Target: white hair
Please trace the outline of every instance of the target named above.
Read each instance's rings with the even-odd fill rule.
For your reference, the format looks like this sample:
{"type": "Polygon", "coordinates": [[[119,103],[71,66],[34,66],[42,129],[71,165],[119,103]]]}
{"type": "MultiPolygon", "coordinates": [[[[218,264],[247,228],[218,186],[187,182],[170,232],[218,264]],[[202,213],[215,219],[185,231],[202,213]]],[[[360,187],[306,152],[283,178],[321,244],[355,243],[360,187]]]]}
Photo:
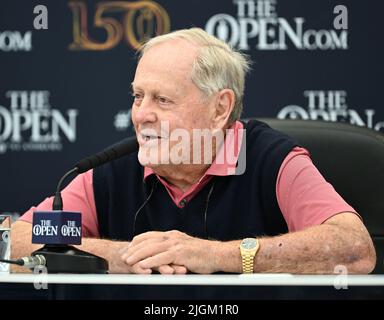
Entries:
{"type": "Polygon", "coordinates": [[[208,97],[214,93],[224,89],[232,89],[235,95],[235,104],[229,119],[229,124],[240,119],[243,107],[243,99],[245,83],[245,77],[250,68],[250,62],[247,56],[234,50],[226,43],[209,34],[202,29],[198,28],[191,28],[176,31],[153,38],[142,45],[138,50],[140,59],[146,51],[158,44],[177,39],[184,39],[194,44],[199,47],[199,51],[192,68],[191,78],[194,84],[208,97]]]}

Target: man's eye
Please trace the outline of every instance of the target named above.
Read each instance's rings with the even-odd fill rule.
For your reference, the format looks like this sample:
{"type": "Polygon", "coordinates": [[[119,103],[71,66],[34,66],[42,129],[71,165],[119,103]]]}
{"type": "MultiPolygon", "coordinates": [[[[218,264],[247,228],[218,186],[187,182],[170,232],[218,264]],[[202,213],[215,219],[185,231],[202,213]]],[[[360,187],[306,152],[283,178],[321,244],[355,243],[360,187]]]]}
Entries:
{"type": "Polygon", "coordinates": [[[164,97],[159,97],[157,98],[158,100],[161,104],[165,104],[170,103],[170,100],[164,97]]]}
{"type": "Polygon", "coordinates": [[[133,96],[135,100],[141,100],[142,99],[142,95],[137,93],[135,93],[131,96],[133,96]]]}

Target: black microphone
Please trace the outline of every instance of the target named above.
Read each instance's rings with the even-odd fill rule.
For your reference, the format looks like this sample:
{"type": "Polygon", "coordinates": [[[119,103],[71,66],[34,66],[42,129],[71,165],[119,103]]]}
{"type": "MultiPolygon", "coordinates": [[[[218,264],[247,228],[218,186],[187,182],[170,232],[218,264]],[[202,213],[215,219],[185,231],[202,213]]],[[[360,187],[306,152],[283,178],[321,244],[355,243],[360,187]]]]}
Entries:
{"type": "Polygon", "coordinates": [[[60,180],[57,187],[53,203],[53,212],[34,212],[33,218],[32,239],[32,243],[44,244],[45,246],[33,252],[32,256],[41,256],[45,259],[45,263],[48,273],[108,273],[108,261],[100,257],[78,249],[69,244],[73,244],[77,245],[81,244],[81,212],[69,212],[63,211],[63,205],[61,195],[61,190],[64,180],[71,175],[82,173],[106,163],[132,153],[138,150],[138,143],[136,137],[131,137],[125,139],[94,155],[79,161],[72,170],[68,171],[60,180]]]}
{"type": "Polygon", "coordinates": [[[77,169],[77,173],[82,173],[106,163],[137,151],[139,146],[136,137],[130,137],[123,140],[96,154],[86,158],[78,162],[75,166],[77,169]]]}
{"type": "Polygon", "coordinates": [[[126,155],[130,154],[138,150],[139,145],[135,136],[126,138],[102,151],[79,161],[72,170],[68,171],[60,180],[57,187],[53,203],[53,210],[62,210],[63,206],[62,203],[61,192],[62,184],[67,177],[73,174],[78,174],[83,173],[89,170],[97,167],[126,155]]]}

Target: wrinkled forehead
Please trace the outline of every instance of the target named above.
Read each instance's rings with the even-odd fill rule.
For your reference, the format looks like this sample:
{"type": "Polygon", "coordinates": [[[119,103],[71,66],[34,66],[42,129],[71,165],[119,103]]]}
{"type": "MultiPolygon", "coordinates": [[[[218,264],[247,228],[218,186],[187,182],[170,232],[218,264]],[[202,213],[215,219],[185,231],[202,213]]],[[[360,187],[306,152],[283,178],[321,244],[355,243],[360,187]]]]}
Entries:
{"type": "Polygon", "coordinates": [[[145,88],[161,91],[167,89],[169,92],[176,91],[180,94],[189,92],[195,85],[192,80],[192,67],[198,52],[197,47],[186,41],[182,40],[171,40],[163,43],[157,44],[150,48],[144,53],[139,62],[136,71],[133,83],[134,87],[146,89],[145,88]]]}
{"type": "Polygon", "coordinates": [[[170,72],[175,72],[179,71],[186,72],[190,72],[198,53],[198,47],[187,40],[181,39],[174,39],[154,45],[145,51],[145,52],[139,61],[137,69],[140,70],[142,66],[149,67],[154,70],[170,72]]]}

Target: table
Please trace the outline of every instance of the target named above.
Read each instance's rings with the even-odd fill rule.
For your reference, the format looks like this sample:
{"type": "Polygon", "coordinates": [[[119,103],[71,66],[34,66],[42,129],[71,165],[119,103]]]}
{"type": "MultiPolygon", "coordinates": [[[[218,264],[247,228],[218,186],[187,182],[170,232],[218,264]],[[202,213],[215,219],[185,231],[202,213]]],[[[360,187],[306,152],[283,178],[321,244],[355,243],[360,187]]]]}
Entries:
{"type": "Polygon", "coordinates": [[[0,298],[35,299],[150,299],[303,299],[384,299],[384,275],[302,275],[280,274],[235,274],[193,275],[136,275],[114,274],[103,275],[83,274],[11,274],[7,275],[0,275],[0,289],[7,288],[8,291],[1,290],[0,298]]]}

